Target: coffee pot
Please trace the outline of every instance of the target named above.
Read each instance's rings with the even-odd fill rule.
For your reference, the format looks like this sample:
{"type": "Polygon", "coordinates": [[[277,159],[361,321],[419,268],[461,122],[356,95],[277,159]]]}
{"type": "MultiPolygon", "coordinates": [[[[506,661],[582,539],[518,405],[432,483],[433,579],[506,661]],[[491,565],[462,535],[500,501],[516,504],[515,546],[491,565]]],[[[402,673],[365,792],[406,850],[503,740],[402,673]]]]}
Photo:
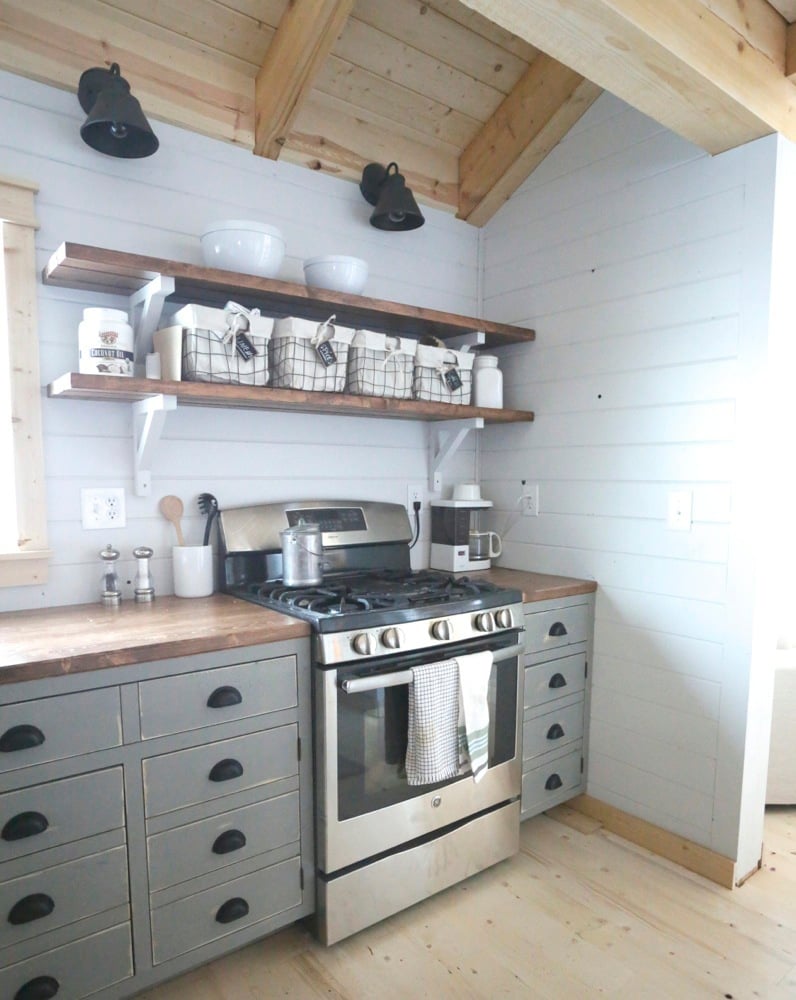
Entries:
{"type": "Polygon", "coordinates": [[[302,521],[280,532],[283,564],[283,583],[289,587],[311,587],[321,585],[323,578],[323,570],[326,565],[323,559],[322,530],[319,524],[302,521]]]}
{"type": "Polygon", "coordinates": [[[488,569],[492,559],[497,558],[502,554],[502,541],[496,532],[482,529],[482,518],[486,510],[493,506],[492,502],[481,498],[480,487],[473,483],[464,483],[454,487],[451,500],[431,501],[431,547],[430,564],[431,568],[453,572],[461,572],[488,569]]]}

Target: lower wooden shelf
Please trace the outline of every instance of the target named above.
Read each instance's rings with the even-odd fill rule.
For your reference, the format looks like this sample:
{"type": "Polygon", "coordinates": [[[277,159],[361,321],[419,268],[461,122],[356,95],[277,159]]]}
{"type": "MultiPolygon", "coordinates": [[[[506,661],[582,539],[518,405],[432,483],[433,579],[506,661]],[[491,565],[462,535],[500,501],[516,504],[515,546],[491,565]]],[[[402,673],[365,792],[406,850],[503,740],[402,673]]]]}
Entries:
{"type": "Polygon", "coordinates": [[[447,421],[480,417],[488,424],[527,422],[534,420],[534,412],[508,409],[498,409],[413,400],[388,399],[339,393],[313,392],[252,386],[157,380],[68,372],[47,385],[47,396],[57,398],[134,402],[160,395],[174,396],[180,405],[189,405],[288,411],[432,421],[447,421]]]}

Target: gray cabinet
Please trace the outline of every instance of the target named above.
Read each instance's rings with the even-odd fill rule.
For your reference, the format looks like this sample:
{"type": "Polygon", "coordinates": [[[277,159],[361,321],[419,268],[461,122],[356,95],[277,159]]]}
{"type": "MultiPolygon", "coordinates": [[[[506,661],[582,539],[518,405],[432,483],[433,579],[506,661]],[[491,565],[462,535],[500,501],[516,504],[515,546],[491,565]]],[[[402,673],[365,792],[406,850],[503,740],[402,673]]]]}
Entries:
{"type": "Polygon", "coordinates": [[[594,595],[589,594],[525,605],[525,647],[523,689],[522,778],[521,818],[526,819],[585,791],[586,774],[589,680],[589,666],[593,639],[594,595]]]}
{"type": "Polygon", "coordinates": [[[0,836],[0,997],[47,996],[115,1000],[133,994],[306,916],[314,910],[309,662],[309,640],[223,651],[0,687],[0,836]]]}

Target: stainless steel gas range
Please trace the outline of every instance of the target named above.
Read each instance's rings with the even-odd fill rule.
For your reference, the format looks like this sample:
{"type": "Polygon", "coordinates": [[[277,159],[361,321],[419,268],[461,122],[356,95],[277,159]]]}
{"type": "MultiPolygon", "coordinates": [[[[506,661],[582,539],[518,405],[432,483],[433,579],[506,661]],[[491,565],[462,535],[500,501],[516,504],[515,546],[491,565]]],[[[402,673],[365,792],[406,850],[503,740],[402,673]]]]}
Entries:
{"type": "Polygon", "coordinates": [[[405,510],[401,505],[355,501],[303,501],[223,510],[219,517],[224,589],[229,593],[306,620],[312,624],[317,864],[317,935],[329,945],[515,853],[518,849],[521,764],[519,745],[522,594],[480,579],[456,578],[444,573],[411,570],[409,546],[413,533],[405,510]],[[477,784],[469,772],[434,784],[410,784],[406,777],[409,689],[416,666],[440,663],[482,650],[492,653],[488,690],[488,770],[477,784]],[[287,587],[282,583],[281,531],[302,521],[321,525],[324,567],[323,583],[309,587],[287,587]]]}

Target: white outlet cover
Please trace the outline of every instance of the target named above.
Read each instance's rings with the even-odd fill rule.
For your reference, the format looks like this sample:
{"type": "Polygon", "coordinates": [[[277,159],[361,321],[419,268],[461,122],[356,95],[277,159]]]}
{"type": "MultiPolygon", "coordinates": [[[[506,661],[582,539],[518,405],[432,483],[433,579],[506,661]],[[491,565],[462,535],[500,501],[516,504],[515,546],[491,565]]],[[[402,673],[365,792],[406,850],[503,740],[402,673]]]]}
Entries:
{"type": "Polygon", "coordinates": [[[90,489],[81,489],[81,503],[82,525],[84,529],[91,530],[114,528],[122,528],[126,526],[125,492],[123,488],[92,488],[90,489]]]}

